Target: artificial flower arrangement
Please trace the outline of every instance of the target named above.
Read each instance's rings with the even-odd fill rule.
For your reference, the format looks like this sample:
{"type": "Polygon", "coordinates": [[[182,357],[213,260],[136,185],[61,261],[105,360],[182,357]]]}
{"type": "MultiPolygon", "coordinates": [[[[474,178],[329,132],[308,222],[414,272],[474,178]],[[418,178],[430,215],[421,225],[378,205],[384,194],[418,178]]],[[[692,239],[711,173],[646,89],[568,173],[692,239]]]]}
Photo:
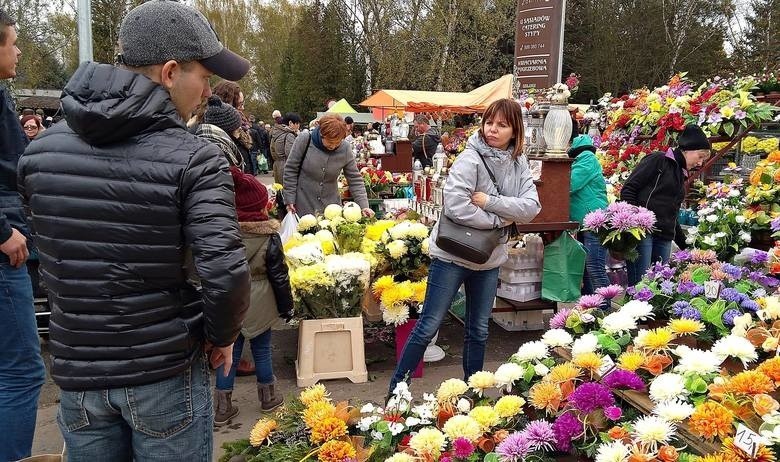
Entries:
{"type": "Polygon", "coordinates": [[[549,101],[554,104],[561,104],[566,103],[571,96],[571,92],[569,88],[566,84],[562,83],[556,83],[550,88],[546,90],[546,96],[549,101]]]}
{"type": "Polygon", "coordinates": [[[767,154],[776,151],[780,148],[780,138],[774,137],[765,137],[761,138],[753,136],[745,136],[740,143],[740,149],[742,153],[754,155],[757,154],[767,154]]]}
{"type": "Polygon", "coordinates": [[[598,235],[602,246],[608,249],[614,258],[632,260],[637,258],[636,247],[642,239],[652,231],[656,221],[655,214],[644,207],[635,206],[624,202],[616,202],[611,204],[605,209],[599,209],[589,213],[583,218],[583,230],[592,232],[598,235]]]}
{"type": "Polygon", "coordinates": [[[769,154],[767,158],[759,161],[749,176],[749,184],[746,189],[746,201],[749,206],[757,206],[770,213],[770,217],[773,218],[780,216],[780,150],[774,150],[769,154]]]}

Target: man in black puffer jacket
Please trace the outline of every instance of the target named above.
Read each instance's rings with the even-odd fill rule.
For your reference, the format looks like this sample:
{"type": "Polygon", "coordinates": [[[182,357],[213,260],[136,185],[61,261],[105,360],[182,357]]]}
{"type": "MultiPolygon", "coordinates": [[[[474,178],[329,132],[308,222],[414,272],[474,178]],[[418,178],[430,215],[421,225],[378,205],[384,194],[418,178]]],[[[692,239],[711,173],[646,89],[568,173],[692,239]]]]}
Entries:
{"type": "Polygon", "coordinates": [[[232,177],[217,146],[188,133],[184,123],[202,99],[210,95],[209,78],[213,73],[238,81],[248,70],[248,62],[224,48],[204,17],[196,10],[177,2],[151,0],[129,12],[119,31],[122,67],[92,63],[82,63],[65,88],[61,99],[66,123],[59,123],[31,143],[18,165],[19,188],[30,207],[33,228],[39,244],[42,275],[51,296],[50,344],[53,380],[62,388],[59,421],[71,460],[170,460],[211,461],[213,416],[207,360],[203,352],[204,340],[215,346],[212,360],[230,367],[232,348],[248,305],[250,277],[235,213],[232,177]],[[201,289],[192,284],[186,262],[190,251],[201,289]]]}

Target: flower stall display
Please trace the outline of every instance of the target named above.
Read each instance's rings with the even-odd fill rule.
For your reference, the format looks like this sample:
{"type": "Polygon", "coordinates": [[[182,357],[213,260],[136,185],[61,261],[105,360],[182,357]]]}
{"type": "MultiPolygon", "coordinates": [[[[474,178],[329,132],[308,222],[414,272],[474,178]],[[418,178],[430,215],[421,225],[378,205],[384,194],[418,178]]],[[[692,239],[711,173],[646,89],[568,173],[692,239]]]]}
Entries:
{"type": "Polygon", "coordinates": [[[779,149],[780,149],[780,138],[774,137],[765,137],[747,136],[740,142],[740,150],[743,154],[754,155],[766,155],[779,149]]]}
{"type": "Polygon", "coordinates": [[[386,275],[380,277],[374,281],[372,288],[373,294],[381,302],[382,317],[385,323],[395,326],[399,326],[405,323],[412,317],[416,317],[422,309],[422,304],[425,298],[426,286],[426,280],[416,281],[407,280],[403,281],[396,281],[394,277],[390,275],[386,275]]]}
{"type": "Polygon", "coordinates": [[[698,220],[698,226],[690,229],[686,241],[698,249],[713,250],[721,261],[728,261],[751,241],[751,225],[754,220],[749,220],[745,213],[746,208],[743,179],[739,177],[734,177],[728,182],[713,182],[706,186],[703,198],[699,201],[698,220]]]}
{"type": "Polygon", "coordinates": [[[776,149],[770,153],[766,159],[759,161],[749,176],[749,184],[746,189],[746,201],[748,205],[770,213],[770,219],[780,215],[780,150],[776,149]]]}
{"type": "Polygon", "coordinates": [[[596,210],[587,214],[583,220],[583,230],[592,232],[598,235],[601,243],[617,259],[627,259],[632,260],[636,258],[636,247],[645,236],[652,231],[656,221],[654,213],[642,207],[635,206],[624,202],[614,202],[605,209],[596,210]]]}
{"type": "Polygon", "coordinates": [[[430,230],[426,225],[415,221],[404,220],[387,229],[381,236],[381,241],[376,247],[376,252],[381,257],[385,272],[394,275],[417,280],[427,276],[427,270],[430,263],[430,258],[428,254],[430,230]]]}

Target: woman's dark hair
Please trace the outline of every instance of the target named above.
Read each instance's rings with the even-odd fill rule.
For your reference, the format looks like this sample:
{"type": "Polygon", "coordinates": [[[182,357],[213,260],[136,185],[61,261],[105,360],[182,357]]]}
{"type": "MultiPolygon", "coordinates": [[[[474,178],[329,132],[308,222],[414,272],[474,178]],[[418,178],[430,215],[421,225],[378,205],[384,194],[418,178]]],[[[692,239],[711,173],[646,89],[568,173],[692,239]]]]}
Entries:
{"type": "Polygon", "coordinates": [[[223,102],[232,106],[237,109],[240,99],[241,90],[238,84],[232,81],[222,80],[215,85],[212,90],[213,94],[218,95],[223,102]]]}
{"type": "Polygon", "coordinates": [[[16,23],[12,17],[4,10],[0,9],[0,45],[5,45],[7,38],[7,32],[9,27],[13,27],[16,23]]]}
{"type": "Polygon", "coordinates": [[[493,102],[486,110],[483,115],[482,123],[480,129],[480,135],[484,138],[484,127],[487,122],[501,116],[513,130],[513,138],[509,145],[515,145],[511,156],[515,159],[521,155],[523,151],[524,133],[522,119],[522,112],[521,107],[514,99],[505,98],[493,102]]]}
{"type": "Polygon", "coordinates": [[[300,124],[302,120],[300,116],[296,113],[295,113],[290,112],[285,114],[282,120],[282,124],[285,125],[289,125],[289,123],[296,123],[300,124]]]}

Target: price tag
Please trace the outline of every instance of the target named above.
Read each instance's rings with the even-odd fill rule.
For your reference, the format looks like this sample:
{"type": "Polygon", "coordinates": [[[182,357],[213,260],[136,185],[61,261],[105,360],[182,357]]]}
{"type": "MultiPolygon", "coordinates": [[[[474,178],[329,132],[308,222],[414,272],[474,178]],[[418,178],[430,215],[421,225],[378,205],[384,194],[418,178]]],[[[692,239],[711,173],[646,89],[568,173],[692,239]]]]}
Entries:
{"type": "Polygon", "coordinates": [[[711,299],[717,299],[720,291],[721,285],[719,281],[704,281],[704,293],[706,298],[711,299]]]}
{"type": "Polygon", "coordinates": [[[612,371],[615,367],[615,363],[609,355],[605,355],[602,359],[602,363],[600,367],[597,372],[598,372],[599,376],[603,377],[612,371]]]}
{"type": "Polygon", "coordinates": [[[760,436],[742,424],[739,424],[734,439],[734,444],[752,457],[756,455],[760,439],[760,436]]]}

